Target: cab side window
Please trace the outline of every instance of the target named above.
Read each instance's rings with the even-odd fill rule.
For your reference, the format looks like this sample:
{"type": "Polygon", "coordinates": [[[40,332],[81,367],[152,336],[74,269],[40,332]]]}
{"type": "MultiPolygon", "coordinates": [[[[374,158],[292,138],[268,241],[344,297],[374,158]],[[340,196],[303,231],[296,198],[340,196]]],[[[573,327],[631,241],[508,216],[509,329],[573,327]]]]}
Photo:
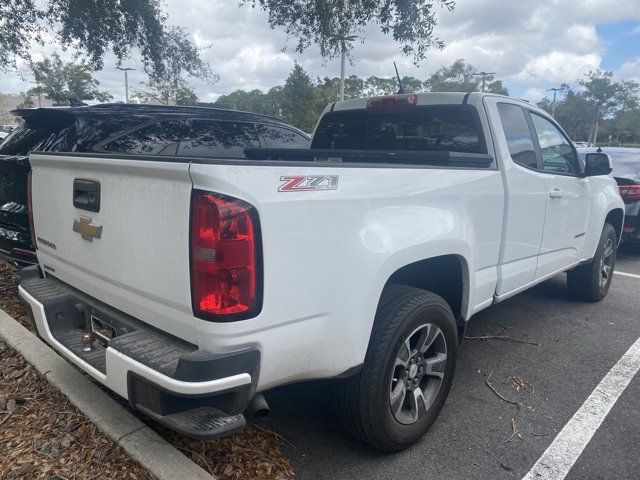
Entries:
{"type": "Polygon", "coordinates": [[[310,140],[296,132],[292,130],[274,125],[258,124],[257,127],[259,132],[262,136],[269,148],[292,148],[305,149],[310,147],[310,140]]]}
{"type": "Polygon", "coordinates": [[[96,149],[111,152],[117,152],[152,155],[175,155],[179,142],[188,136],[189,126],[185,120],[170,120],[150,124],[108,142],[96,149]]]}
{"type": "Polygon", "coordinates": [[[535,169],[539,168],[533,140],[529,126],[523,109],[519,105],[504,103],[498,103],[498,109],[499,115],[507,143],[510,155],[514,162],[528,168],[535,169]]]}
{"type": "Polygon", "coordinates": [[[188,156],[233,158],[244,158],[244,148],[260,148],[260,143],[255,125],[248,122],[205,120],[193,120],[191,130],[188,138],[180,144],[179,155],[188,156]]]}
{"type": "Polygon", "coordinates": [[[552,173],[559,173],[572,174],[579,173],[579,161],[575,150],[567,139],[555,125],[541,116],[531,112],[531,116],[536,133],[541,152],[543,163],[543,170],[552,173]]]}

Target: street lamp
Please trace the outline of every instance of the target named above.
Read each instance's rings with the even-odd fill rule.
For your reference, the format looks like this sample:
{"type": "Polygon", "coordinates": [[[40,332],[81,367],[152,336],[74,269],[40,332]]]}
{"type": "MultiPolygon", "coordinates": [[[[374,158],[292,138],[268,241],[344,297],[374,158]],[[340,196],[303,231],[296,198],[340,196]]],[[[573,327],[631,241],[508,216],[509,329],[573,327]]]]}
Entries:
{"type": "Polygon", "coordinates": [[[116,68],[119,70],[124,71],[125,85],[125,103],[129,103],[129,98],[128,77],[128,71],[135,70],[134,68],[123,67],[117,66],[116,68]]]}
{"type": "Polygon", "coordinates": [[[496,75],[496,72],[487,72],[484,71],[480,72],[471,74],[474,76],[481,76],[482,78],[482,84],[481,91],[483,92],[485,91],[485,87],[486,79],[487,76],[496,75]]]}
{"type": "Polygon", "coordinates": [[[350,43],[359,37],[351,35],[336,36],[336,40],[340,42],[341,50],[341,65],[340,88],[340,101],[344,100],[345,73],[347,47],[347,43],[350,43]]]}
{"type": "Polygon", "coordinates": [[[557,93],[565,90],[565,87],[555,87],[545,90],[548,91],[553,91],[552,112],[552,117],[555,118],[556,101],[556,97],[557,93]]]}

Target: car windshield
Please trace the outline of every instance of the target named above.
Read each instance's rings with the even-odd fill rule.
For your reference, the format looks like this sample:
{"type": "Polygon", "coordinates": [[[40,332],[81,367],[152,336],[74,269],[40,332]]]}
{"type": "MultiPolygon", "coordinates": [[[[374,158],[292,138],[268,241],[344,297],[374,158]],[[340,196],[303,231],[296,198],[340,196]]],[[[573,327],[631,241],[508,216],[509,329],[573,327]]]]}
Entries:
{"type": "Polygon", "coordinates": [[[475,108],[465,105],[434,105],[395,109],[380,109],[352,110],[329,112],[323,116],[313,137],[312,149],[378,150],[399,151],[441,151],[486,154],[486,147],[475,108]]]}

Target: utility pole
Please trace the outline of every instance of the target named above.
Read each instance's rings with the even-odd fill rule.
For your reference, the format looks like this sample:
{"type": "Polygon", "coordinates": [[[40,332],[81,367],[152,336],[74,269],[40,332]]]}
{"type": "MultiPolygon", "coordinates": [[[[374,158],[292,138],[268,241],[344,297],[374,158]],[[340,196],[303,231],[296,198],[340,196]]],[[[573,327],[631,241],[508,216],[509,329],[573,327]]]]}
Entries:
{"type": "Polygon", "coordinates": [[[552,117],[555,118],[556,102],[556,98],[557,92],[560,92],[565,90],[564,86],[559,88],[558,87],[554,87],[554,88],[547,89],[546,91],[553,91],[552,111],[552,117]]]}
{"type": "Polygon", "coordinates": [[[481,72],[475,73],[472,75],[477,76],[481,76],[482,78],[482,84],[481,91],[484,92],[485,90],[486,78],[489,76],[496,75],[496,72],[487,72],[483,71],[481,72]]]}
{"type": "Polygon", "coordinates": [[[119,70],[124,71],[125,85],[125,103],[129,103],[129,97],[128,76],[128,71],[135,70],[134,68],[123,67],[117,66],[119,67],[115,67],[119,70]]]}
{"type": "Polygon", "coordinates": [[[347,44],[352,42],[358,37],[356,36],[344,35],[336,38],[340,41],[341,47],[341,64],[340,83],[340,87],[339,100],[344,102],[345,76],[346,60],[347,48],[347,44]]]}

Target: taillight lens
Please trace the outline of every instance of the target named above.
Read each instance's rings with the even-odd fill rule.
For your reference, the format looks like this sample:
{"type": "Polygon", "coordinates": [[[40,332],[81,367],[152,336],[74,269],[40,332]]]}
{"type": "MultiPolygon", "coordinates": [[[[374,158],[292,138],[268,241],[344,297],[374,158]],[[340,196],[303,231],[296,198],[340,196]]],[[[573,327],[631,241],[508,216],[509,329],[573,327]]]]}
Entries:
{"type": "Polygon", "coordinates": [[[261,306],[261,288],[260,236],[258,216],[254,207],[236,198],[204,191],[194,191],[192,198],[191,239],[191,261],[192,303],[194,315],[204,319],[221,321],[242,320],[258,314],[261,306]]]}
{"type": "Polygon", "coordinates": [[[640,199],[640,184],[636,185],[620,185],[619,188],[622,199],[640,199]]]}
{"type": "Polygon", "coordinates": [[[32,201],[32,171],[29,171],[28,174],[27,197],[28,217],[30,230],[31,242],[34,248],[37,249],[36,237],[35,233],[33,212],[32,201]]]}
{"type": "Polygon", "coordinates": [[[386,108],[403,108],[412,107],[417,105],[418,96],[415,94],[401,94],[395,95],[373,97],[369,98],[367,105],[367,109],[386,108]]]}

